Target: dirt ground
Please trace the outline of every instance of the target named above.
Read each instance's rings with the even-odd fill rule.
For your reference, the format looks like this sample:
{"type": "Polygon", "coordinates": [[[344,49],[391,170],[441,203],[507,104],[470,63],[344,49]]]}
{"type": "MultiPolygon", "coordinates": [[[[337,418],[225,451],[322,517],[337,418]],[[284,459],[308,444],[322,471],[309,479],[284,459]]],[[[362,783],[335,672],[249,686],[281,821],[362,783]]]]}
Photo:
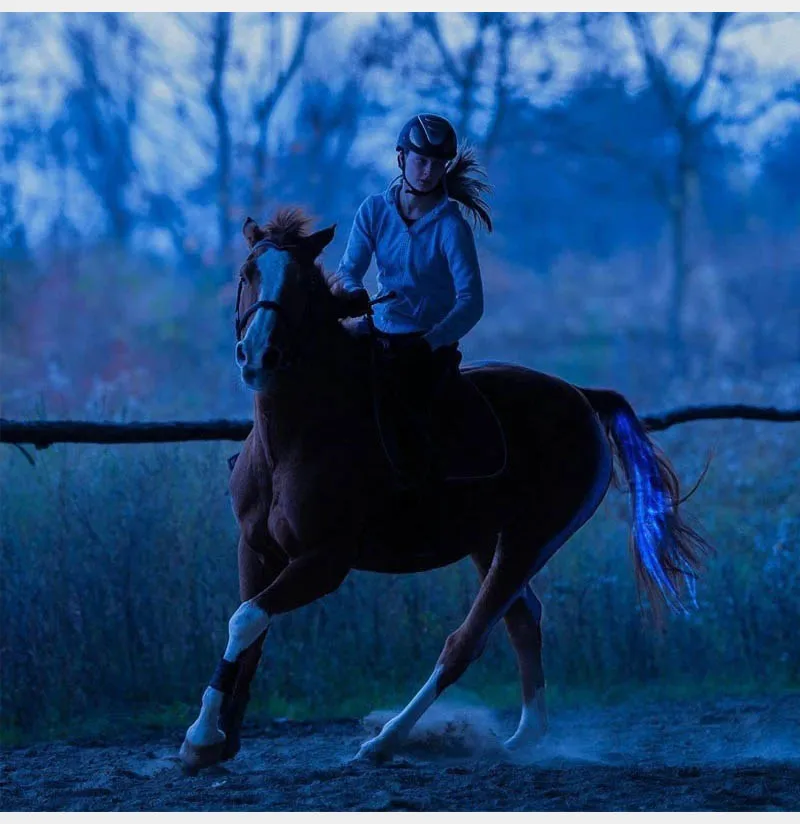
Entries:
{"type": "Polygon", "coordinates": [[[800,694],[771,698],[728,699],[673,703],[633,703],[612,707],[563,710],[551,714],[551,730],[546,740],[530,751],[510,758],[499,746],[516,725],[516,717],[477,707],[437,704],[421,722],[408,744],[390,761],[380,766],[351,761],[361,743],[391,715],[381,711],[361,720],[294,722],[277,720],[245,727],[242,750],[235,759],[192,776],[183,773],[176,755],[185,731],[153,735],[138,731],[118,740],[76,740],[3,749],[0,770],[0,808],[7,810],[70,811],[207,810],[556,810],[798,810],[800,806],[800,694]]]}

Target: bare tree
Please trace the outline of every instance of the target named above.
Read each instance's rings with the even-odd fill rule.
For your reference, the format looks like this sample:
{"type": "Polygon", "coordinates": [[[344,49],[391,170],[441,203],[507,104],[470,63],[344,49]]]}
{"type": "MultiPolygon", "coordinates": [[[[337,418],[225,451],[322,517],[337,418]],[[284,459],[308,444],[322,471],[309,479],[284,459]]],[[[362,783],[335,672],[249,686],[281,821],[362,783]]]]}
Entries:
{"type": "Polygon", "coordinates": [[[529,50],[542,44],[544,28],[540,16],[505,13],[480,12],[460,15],[459,27],[471,29],[471,36],[462,47],[449,42],[442,29],[442,15],[437,13],[414,13],[411,17],[412,26],[417,32],[424,33],[433,45],[438,59],[432,64],[417,57],[421,68],[435,78],[438,91],[446,90],[454,97],[455,125],[458,133],[480,144],[487,159],[496,147],[512,90],[512,54],[516,44],[529,50]],[[485,115],[486,126],[479,131],[475,125],[475,117],[479,112],[485,115]]]}
{"type": "Polygon", "coordinates": [[[233,13],[213,13],[211,25],[211,77],[206,93],[206,97],[214,120],[217,140],[215,172],[216,182],[218,239],[221,262],[227,261],[229,245],[232,233],[231,228],[231,165],[232,161],[231,134],[228,109],[225,101],[224,88],[225,76],[227,72],[233,22],[233,13]]]}
{"type": "MultiPolygon", "coordinates": [[[[207,14],[174,14],[173,19],[195,48],[185,66],[171,56],[165,60],[157,42],[151,40],[145,63],[148,74],[170,89],[175,104],[162,105],[152,94],[149,104],[156,115],[147,126],[146,136],[163,151],[166,146],[183,157],[197,150],[204,159],[210,156],[212,171],[191,185],[187,193],[187,201],[204,207],[212,203],[216,225],[216,259],[224,267],[229,259],[230,245],[234,232],[232,222],[233,160],[234,150],[232,119],[228,88],[233,67],[233,43],[236,13],[215,12],[207,14]],[[153,123],[162,123],[161,131],[153,123]],[[175,135],[181,135],[176,144],[175,135]]],[[[150,192],[149,197],[151,214],[170,232],[177,247],[185,254],[186,250],[181,234],[186,231],[185,215],[175,200],[164,192],[150,192]]]]}
{"type": "Polygon", "coordinates": [[[108,218],[110,233],[118,242],[125,242],[133,228],[134,218],[129,202],[130,189],[135,185],[136,164],[133,151],[132,132],[137,119],[140,78],[137,57],[141,41],[136,26],[124,15],[65,15],[62,19],[65,44],[78,72],[79,82],[67,91],[62,114],[52,125],[50,133],[56,153],[62,155],[62,165],[66,162],[67,150],[66,136],[72,134],[75,138],[68,158],[99,200],[108,218]]]}
{"type": "Polygon", "coordinates": [[[695,173],[704,134],[715,125],[715,117],[703,114],[699,104],[711,80],[722,34],[732,17],[732,13],[716,12],[710,15],[706,37],[698,70],[689,83],[683,82],[670,70],[669,52],[675,49],[683,33],[679,28],[664,52],[659,52],[654,39],[649,15],[631,12],[626,17],[649,82],[661,103],[662,110],[671,127],[676,143],[672,169],[661,173],[662,184],[660,188],[666,193],[671,237],[672,275],[667,320],[669,340],[676,370],[682,370],[685,365],[685,349],[682,331],[681,318],[689,273],[687,261],[687,223],[690,177],[695,173]]]}
{"type": "MultiPolygon", "coordinates": [[[[260,91],[260,95],[253,107],[253,116],[258,128],[258,135],[253,150],[253,174],[251,210],[256,214],[261,214],[264,206],[264,194],[266,178],[268,134],[271,119],[289,84],[302,64],[309,39],[315,27],[315,15],[308,13],[301,14],[298,30],[290,57],[284,65],[282,58],[283,30],[285,14],[270,12],[268,16],[269,44],[268,58],[269,62],[269,81],[264,80],[264,87],[260,91]]],[[[320,20],[316,23],[317,27],[324,21],[320,20]]]]}
{"type": "Polygon", "coordinates": [[[656,46],[652,23],[654,15],[627,12],[626,19],[649,84],[660,102],[663,116],[669,127],[675,145],[670,168],[653,171],[669,217],[671,244],[671,280],[667,319],[667,327],[674,369],[680,372],[686,365],[686,351],[681,319],[691,271],[689,256],[688,216],[692,198],[691,181],[697,174],[712,132],[723,126],[748,126],[796,93],[799,84],[774,87],[766,92],[762,89],[744,89],[757,73],[752,65],[743,64],[734,44],[725,49],[723,39],[742,28],[767,22],[769,18],[720,12],[707,15],[692,15],[674,29],[670,40],[662,50],[656,46]],[[681,76],[678,69],[688,64],[681,52],[686,45],[695,50],[697,67],[693,76],[681,76]],[[705,33],[695,42],[688,33],[688,27],[697,18],[705,22],[705,33]]]}
{"type": "Polygon", "coordinates": [[[586,48],[597,68],[583,67],[586,72],[638,86],[635,97],[647,96],[656,105],[648,122],[642,122],[641,139],[603,122],[594,111],[585,118],[556,106],[548,114],[553,136],[566,150],[618,162],[626,172],[645,179],[667,215],[670,241],[670,288],[665,321],[673,370],[680,371],[686,366],[686,351],[681,319],[692,270],[691,259],[690,215],[697,178],[720,143],[719,129],[733,126],[746,127],[772,110],[776,104],[792,98],[796,85],[768,85],[758,76],[759,88],[747,88],[748,75],[758,75],[754,67],[745,63],[730,35],[746,26],[764,22],[763,17],[719,12],[683,14],[625,13],[624,24],[640,66],[640,78],[626,66],[631,47],[617,43],[619,15],[578,15],[577,24],[586,48]],[[658,42],[656,31],[663,35],[666,29],[670,36],[658,42]],[[660,128],[660,141],[652,139],[660,128]]]}
{"type": "Polygon", "coordinates": [[[413,13],[412,18],[413,24],[419,29],[427,33],[439,52],[443,69],[450,83],[456,90],[456,109],[458,113],[456,128],[461,135],[470,133],[471,119],[476,106],[476,93],[479,82],[478,73],[482,66],[486,50],[488,33],[494,23],[495,15],[491,13],[479,13],[469,16],[474,23],[474,30],[471,42],[465,45],[459,54],[455,49],[451,50],[444,40],[437,13],[413,13]]]}

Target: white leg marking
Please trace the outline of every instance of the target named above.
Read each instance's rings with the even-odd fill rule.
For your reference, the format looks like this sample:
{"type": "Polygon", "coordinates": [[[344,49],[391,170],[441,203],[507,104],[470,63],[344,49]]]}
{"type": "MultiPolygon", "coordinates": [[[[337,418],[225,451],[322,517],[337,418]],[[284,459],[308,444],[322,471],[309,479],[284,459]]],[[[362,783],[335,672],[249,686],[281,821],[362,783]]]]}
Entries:
{"type": "Polygon", "coordinates": [[[209,746],[221,743],[225,740],[225,735],[219,728],[218,723],[223,697],[223,693],[211,687],[207,687],[203,694],[201,709],[197,719],[186,732],[186,739],[193,747],[200,747],[209,746]]]}
{"type": "Polygon", "coordinates": [[[517,729],[513,736],[505,742],[506,749],[514,750],[535,743],[543,737],[547,730],[547,716],[545,694],[545,688],[538,689],[533,698],[527,703],[523,705],[521,718],[517,729]]]}
{"type": "Polygon", "coordinates": [[[436,698],[436,684],[443,669],[442,665],[438,665],[424,685],[402,712],[385,724],[379,735],[363,744],[360,749],[357,758],[371,757],[378,760],[389,757],[394,749],[407,738],[411,730],[424,713],[434,702],[436,698]]]}
{"type": "Polygon", "coordinates": [[[240,654],[252,644],[268,628],[270,621],[270,615],[250,601],[246,601],[241,604],[229,621],[229,637],[227,646],[223,657],[228,661],[235,662],[240,654]]]}
{"type": "MultiPolygon", "coordinates": [[[[241,604],[229,621],[229,634],[228,643],[223,657],[228,661],[235,662],[241,653],[251,645],[269,625],[270,617],[266,612],[248,600],[241,604]]],[[[209,685],[204,692],[199,716],[187,731],[186,740],[195,747],[208,746],[218,744],[225,740],[225,735],[219,728],[219,717],[223,699],[223,693],[209,685]]]]}

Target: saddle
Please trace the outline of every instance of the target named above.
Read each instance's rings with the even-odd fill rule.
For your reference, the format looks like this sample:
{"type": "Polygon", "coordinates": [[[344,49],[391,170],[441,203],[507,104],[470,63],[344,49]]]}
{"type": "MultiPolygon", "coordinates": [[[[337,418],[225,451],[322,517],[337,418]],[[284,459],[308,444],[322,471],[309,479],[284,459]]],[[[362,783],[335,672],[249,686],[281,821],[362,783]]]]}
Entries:
{"type": "Polygon", "coordinates": [[[470,377],[467,367],[456,375],[445,378],[434,392],[429,416],[424,420],[409,421],[403,417],[408,412],[390,378],[380,370],[375,378],[375,412],[383,446],[390,464],[400,476],[406,463],[404,452],[430,450],[429,458],[434,481],[475,481],[497,477],[504,471],[507,461],[507,445],[502,425],[491,404],[470,377]]]}

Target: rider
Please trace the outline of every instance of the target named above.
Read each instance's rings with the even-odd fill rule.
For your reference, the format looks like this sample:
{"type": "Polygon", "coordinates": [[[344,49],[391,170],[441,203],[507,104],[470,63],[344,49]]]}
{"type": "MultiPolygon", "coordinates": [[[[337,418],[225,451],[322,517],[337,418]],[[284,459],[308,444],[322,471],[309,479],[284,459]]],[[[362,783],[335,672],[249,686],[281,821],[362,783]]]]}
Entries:
{"type": "MultiPolygon", "coordinates": [[[[471,149],[458,146],[456,132],[448,120],[438,115],[423,113],[412,117],[402,128],[396,142],[397,162],[401,172],[384,193],[370,196],[359,206],[343,258],[331,280],[332,291],[346,300],[347,314],[355,317],[371,313],[370,300],[362,282],[374,253],[378,267],[377,278],[380,294],[394,296],[374,308],[374,324],[388,354],[389,368],[409,406],[408,413],[420,423],[428,419],[432,396],[444,376],[456,374],[461,357],[457,342],[478,322],[483,312],[483,286],[472,228],[462,214],[459,203],[491,232],[491,218],[482,196],[490,187],[470,172],[485,176],[471,149]]],[[[406,455],[414,465],[411,474],[423,481],[430,470],[430,451],[424,443],[415,456],[406,455]]],[[[423,425],[416,434],[424,441],[430,431],[423,425]]]]}

